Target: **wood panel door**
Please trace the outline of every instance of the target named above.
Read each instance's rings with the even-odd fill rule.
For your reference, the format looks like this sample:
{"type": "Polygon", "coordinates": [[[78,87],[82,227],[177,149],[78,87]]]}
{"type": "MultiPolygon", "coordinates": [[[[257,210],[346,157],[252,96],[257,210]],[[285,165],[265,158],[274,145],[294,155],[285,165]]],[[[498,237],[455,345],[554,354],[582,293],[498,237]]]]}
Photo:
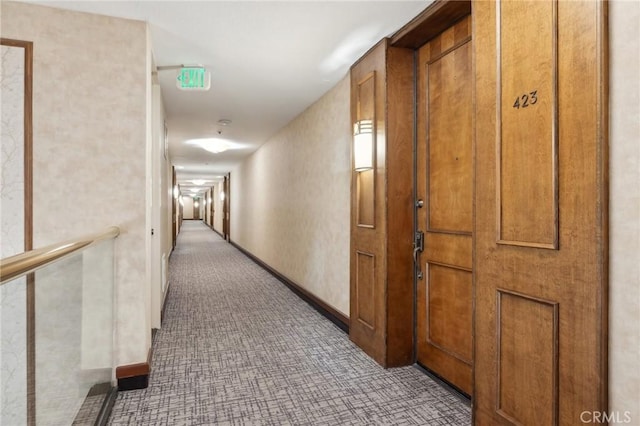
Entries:
{"type": "Polygon", "coordinates": [[[476,71],[475,207],[475,358],[474,417],[476,425],[582,425],[585,414],[601,413],[607,409],[607,344],[606,331],[607,304],[606,285],[607,245],[606,66],[606,3],[595,1],[535,1],[474,2],[474,44],[476,71]]]}
{"type": "Polygon", "coordinates": [[[222,194],[224,194],[222,201],[223,219],[222,218],[223,230],[223,238],[228,241],[230,241],[230,173],[224,177],[222,188],[222,194]]]}
{"type": "Polygon", "coordinates": [[[417,361],[469,395],[472,390],[472,331],[473,295],[472,272],[473,204],[472,88],[473,82],[472,63],[471,21],[469,15],[418,50],[418,114],[417,195],[425,203],[418,211],[418,224],[420,232],[424,232],[424,251],[418,255],[420,273],[417,286],[417,361]]]}

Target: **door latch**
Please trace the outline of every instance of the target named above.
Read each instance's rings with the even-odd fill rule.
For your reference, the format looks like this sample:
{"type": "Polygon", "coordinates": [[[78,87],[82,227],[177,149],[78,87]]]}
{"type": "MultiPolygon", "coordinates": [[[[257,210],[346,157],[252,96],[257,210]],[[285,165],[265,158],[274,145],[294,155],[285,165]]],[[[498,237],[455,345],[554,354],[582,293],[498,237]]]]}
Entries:
{"type": "Polygon", "coordinates": [[[419,230],[415,234],[414,246],[421,252],[424,250],[424,232],[419,230]]]}
{"type": "Polygon", "coordinates": [[[413,256],[414,264],[416,268],[417,272],[417,278],[422,280],[423,275],[420,264],[418,260],[418,254],[424,250],[424,232],[417,230],[414,235],[414,245],[413,256]]]}

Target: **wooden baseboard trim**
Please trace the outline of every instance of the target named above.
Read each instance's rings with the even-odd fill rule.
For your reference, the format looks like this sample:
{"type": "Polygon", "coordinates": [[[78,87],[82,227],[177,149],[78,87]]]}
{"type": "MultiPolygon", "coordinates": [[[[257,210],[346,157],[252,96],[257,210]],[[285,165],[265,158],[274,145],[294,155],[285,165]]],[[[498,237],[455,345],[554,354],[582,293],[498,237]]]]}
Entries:
{"type": "Polygon", "coordinates": [[[217,234],[224,239],[224,235],[220,232],[214,228],[214,226],[209,224],[205,221],[203,222],[213,231],[217,234]]]}
{"type": "Polygon", "coordinates": [[[118,391],[126,391],[130,390],[143,389],[148,387],[149,375],[151,370],[152,352],[153,354],[151,347],[148,352],[147,362],[120,366],[116,368],[116,377],[118,384],[118,391]]]}
{"type": "Polygon", "coordinates": [[[348,334],[349,332],[349,318],[345,315],[327,304],[311,293],[303,288],[298,284],[292,281],[249,252],[245,249],[234,242],[230,241],[233,246],[284,284],[298,296],[310,305],[316,310],[332,322],[339,328],[348,334]]]}

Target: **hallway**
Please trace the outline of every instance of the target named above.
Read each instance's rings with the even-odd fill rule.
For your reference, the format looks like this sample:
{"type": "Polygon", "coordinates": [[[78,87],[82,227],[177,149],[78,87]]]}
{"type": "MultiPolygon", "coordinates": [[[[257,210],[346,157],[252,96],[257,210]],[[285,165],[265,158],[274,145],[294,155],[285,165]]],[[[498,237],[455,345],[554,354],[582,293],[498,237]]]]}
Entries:
{"type": "Polygon", "coordinates": [[[111,425],[238,425],[470,425],[470,407],[414,367],[384,370],[348,340],[348,336],[295,295],[290,290],[199,221],[185,221],[170,261],[170,288],[162,330],[158,331],[153,344],[153,361],[149,387],[143,390],[120,392],[110,418],[111,425]]]}

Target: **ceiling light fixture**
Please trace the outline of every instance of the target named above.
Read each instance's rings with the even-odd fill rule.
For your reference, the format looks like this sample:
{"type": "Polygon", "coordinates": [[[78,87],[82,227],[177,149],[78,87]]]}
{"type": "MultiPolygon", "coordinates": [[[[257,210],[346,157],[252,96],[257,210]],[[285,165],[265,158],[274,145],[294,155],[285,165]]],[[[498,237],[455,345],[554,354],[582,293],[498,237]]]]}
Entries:
{"type": "Polygon", "coordinates": [[[204,180],[199,179],[195,179],[191,181],[194,184],[200,186],[204,185],[206,181],[204,180]]]}
{"type": "Polygon", "coordinates": [[[214,153],[220,153],[232,148],[231,143],[225,140],[216,138],[204,138],[200,139],[195,139],[187,140],[184,144],[197,146],[209,152],[214,153]]]}
{"type": "Polygon", "coordinates": [[[232,120],[228,119],[219,119],[217,123],[222,126],[227,126],[231,124],[232,122],[232,120]]]}

